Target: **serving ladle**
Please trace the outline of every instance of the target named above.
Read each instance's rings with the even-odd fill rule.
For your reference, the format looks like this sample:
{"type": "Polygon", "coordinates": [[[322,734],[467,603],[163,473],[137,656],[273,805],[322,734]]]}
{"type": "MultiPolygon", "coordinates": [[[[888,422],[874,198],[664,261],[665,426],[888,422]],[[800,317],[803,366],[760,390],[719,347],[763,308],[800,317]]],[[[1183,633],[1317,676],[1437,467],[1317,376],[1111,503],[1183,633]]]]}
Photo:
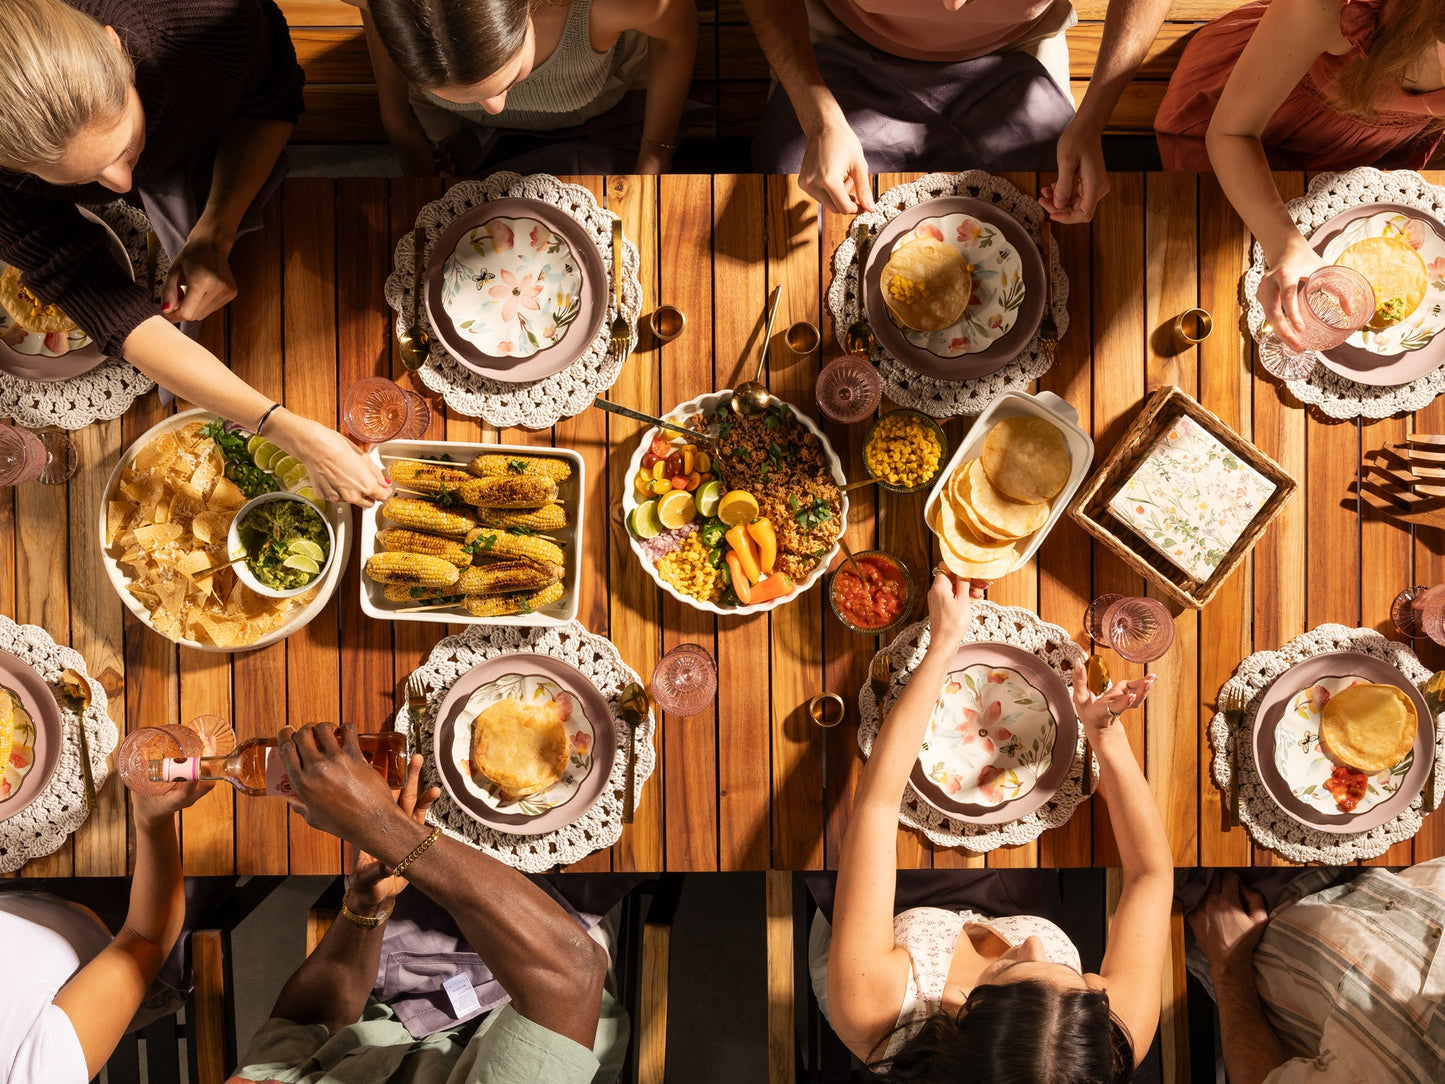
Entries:
{"type": "Polygon", "coordinates": [[[766,410],[771,399],[767,387],[760,380],[768,355],[768,350],[779,303],[782,288],[781,284],[774,287],[768,302],[769,307],[756,370],[752,380],[743,383],[733,390],[730,403],[733,413],[742,416],[757,415],[766,410]]]}

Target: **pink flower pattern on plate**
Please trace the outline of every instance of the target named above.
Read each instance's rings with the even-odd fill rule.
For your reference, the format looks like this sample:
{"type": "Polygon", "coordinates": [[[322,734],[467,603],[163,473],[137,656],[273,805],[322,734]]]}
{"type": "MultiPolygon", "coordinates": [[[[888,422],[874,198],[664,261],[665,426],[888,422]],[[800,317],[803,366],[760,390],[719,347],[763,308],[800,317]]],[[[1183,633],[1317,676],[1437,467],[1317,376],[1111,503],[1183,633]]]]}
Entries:
{"type": "Polygon", "coordinates": [[[519,308],[531,311],[540,311],[540,305],[537,299],[543,289],[542,283],[536,282],[533,274],[526,274],[519,277],[512,272],[504,269],[500,274],[501,282],[489,288],[488,292],[491,297],[501,302],[501,317],[504,322],[510,322],[516,318],[519,308]]]}

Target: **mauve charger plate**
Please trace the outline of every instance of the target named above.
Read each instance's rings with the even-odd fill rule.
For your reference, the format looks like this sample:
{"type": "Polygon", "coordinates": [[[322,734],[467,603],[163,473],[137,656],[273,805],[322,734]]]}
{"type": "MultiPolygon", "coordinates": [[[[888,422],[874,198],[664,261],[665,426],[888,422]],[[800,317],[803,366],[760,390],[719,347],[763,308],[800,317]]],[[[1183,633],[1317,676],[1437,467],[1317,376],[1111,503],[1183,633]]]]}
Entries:
{"type": "MultiPolygon", "coordinates": [[[[1422,349],[1391,355],[1381,355],[1347,344],[1322,353],[1322,360],[1325,367],[1355,382],[1370,386],[1397,386],[1409,383],[1433,371],[1445,362],[1445,334],[1438,334],[1422,349]]],[[[1371,203],[1352,208],[1326,221],[1308,239],[1315,252],[1322,253],[1332,239],[1354,221],[1386,212],[1400,212],[1429,225],[1439,237],[1445,240],[1445,227],[1421,209],[1392,203],[1371,203]]]]}
{"type": "MultiPolygon", "coordinates": [[[[107,357],[93,341],[82,349],[70,351],[58,357],[23,353],[0,340],[0,370],[20,378],[40,382],[55,382],[70,379],[90,371],[106,361],[107,357]]],[[[111,253],[133,278],[135,273],[125,247],[109,226],[88,210],[81,208],[80,213],[85,217],[102,225],[106,232],[111,253]]],[[[6,266],[0,262],[0,269],[6,266]]]]}
{"type": "Polygon", "coordinates": [[[1023,226],[1007,212],[993,204],[967,197],[949,196],[926,201],[897,216],[883,227],[870,249],[862,286],[864,312],[880,345],[907,367],[938,379],[956,381],[976,378],[996,371],[1015,358],[1032,340],[1042,320],[1046,292],[1045,271],[1041,254],[1023,226]],[[924,220],[962,213],[996,227],[1021,257],[1025,294],[1012,329],[979,352],[946,359],[912,344],[890,317],[881,295],[880,279],[894,241],[924,220]]]}
{"type": "Polygon", "coordinates": [[[978,664],[1016,670],[1044,695],[1056,724],[1056,735],[1050,767],[1026,794],[996,806],[983,806],[957,802],[929,777],[921,760],[915,760],[910,777],[911,784],[922,800],[951,819],[972,824],[995,825],[1013,822],[1043,806],[1061,786],[1073,765],[1079,726],[1069,689],[1059,674],[1035,654],[1007,644],[983,642],[962,644],[948,668],[950,673],[978,664]]]}
{"type": "Polygon", "coordinates": [[[503,198],[479,205],[458,216],[439,237],[429,257],[422,291],[428,318],[441,343],[461,363],[481,375],[505,383],[530,383],[554,374],[574,363],[596,339],[608,310],[610,281],[595,241],[574,218],[546,202],[522,198],[503,198]],[[556,345],[523,358],[487,355],[458,332],[441,301],[445,264],[465,234],[494,218],[526,218],[538,221],[563,238],[579,262],[582,278],[578,314],[564,337],[556,345]]]}
{"type": "Polygon", "coordinates": [[[1435,743],[1434,720],[1419,690],[1395,667],[1373,656],[1352,652],[1332,652],[1304,659],[1276,679],[1264,693],[1254,719],[1252,741],[1257,771],[1268,794],[1289,817],[1306,826],[1330,834],[1353,834],[1378,828],[1406,809],[1423,788],[1434,757],[1435,743]],[[1363,813],[1329,815],[1296,799],[1276,768],[1274,749],[1275,729],[1282,714],[1294,695],[1323,677],[1355,674],[1373,683],[1394,685],[1405,691],[1415,706],[1419,724],[1414,750],[1414,761],[1397,792],[1363,813]]]}
{"type": "Polygon", "coordinates": [[[12,797],[0,803],[0,821],[4,821],[22,810],[44,790],[54,772],[63,743],[63,729],[59,707],[50,689],[32,667],[16,656],[0,650],[0,683],[14,692],[35,723],[36,731],[35,764],[12,797]]]}
{"type": "Polygon", "coordinates": [[[535,835],[565,827],[580,818],[600,798],[610,776],[617,751],[614,713],[608,700],[579,670],[558,658],[541,653],[517,653],[491,658],[459,677],[438,706],[435,718],[433,753],[444,788],[455,804],[484,826],[512,835],[535,835]],[[537,816],[500,814],[469,794],[450,755],[453,731],[473,691],[508,674],[535,674],[547,677],[578,698],[595,729],[592,768],[570,800],[537,816]]]}

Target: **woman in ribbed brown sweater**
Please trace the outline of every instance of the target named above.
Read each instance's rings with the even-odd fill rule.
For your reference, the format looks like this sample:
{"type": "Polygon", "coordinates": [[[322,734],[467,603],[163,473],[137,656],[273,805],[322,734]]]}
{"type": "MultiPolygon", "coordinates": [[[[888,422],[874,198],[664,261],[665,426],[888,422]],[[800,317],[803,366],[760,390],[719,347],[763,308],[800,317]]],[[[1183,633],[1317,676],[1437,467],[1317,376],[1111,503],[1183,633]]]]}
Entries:
{"type": "Polygon", "coordinates": [[[41,300],[61,307],[107,354],[123,357],[173,393],[254,429],[266,414],[265,434],[307,462],[320,497],[369,504],[388,492],[382,474],[341,435],[314,421],[278,408],[175,326],[216,312],[236,294],[227,258],[238,233],[259,224],[260,207],[281,181],[281,154],[301,108],[303,80],[283,17],[273,0],[5,0],[0,6],[0,258],[22,270],[24,284],[41,300]],[[135,188],[173,262],[159,306],[107,255],[104,231],[81,216],[75,205],[103,202],[135,188]]]}

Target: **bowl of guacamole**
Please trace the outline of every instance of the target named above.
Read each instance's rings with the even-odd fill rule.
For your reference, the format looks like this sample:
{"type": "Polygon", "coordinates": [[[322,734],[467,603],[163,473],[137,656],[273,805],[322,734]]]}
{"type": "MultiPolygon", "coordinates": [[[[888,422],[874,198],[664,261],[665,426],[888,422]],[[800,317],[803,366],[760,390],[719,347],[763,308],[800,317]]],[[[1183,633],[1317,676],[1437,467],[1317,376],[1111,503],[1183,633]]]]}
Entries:
{"type": "Polygon", "coordinates": [[[247,559],[233,566],[243,583],[259,594],[273,598],[287,598],[304,592],[319,582],[331,561],[334,549],[334,538],[331,525],[310,500],[285,491],[261,494],[240,508],[232,522],[229,534],[229,552],[232,559],[247,553],[247,559]]]}

